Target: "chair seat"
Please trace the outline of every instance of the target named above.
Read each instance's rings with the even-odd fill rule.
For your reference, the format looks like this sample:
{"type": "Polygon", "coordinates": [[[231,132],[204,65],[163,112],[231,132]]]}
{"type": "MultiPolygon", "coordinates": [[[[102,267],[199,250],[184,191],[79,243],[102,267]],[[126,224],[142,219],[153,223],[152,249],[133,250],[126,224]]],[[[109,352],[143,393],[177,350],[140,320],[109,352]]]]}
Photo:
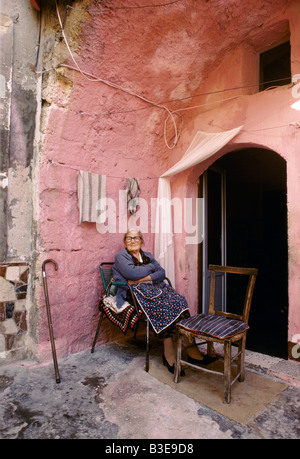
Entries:
{"type": "Polygon", "coordinates": [[[249,329],[249,326],[240,320],[232,319],[214,314],[198,314],[183,320],[176,325],[194,333],[204,334],[220,339],[224,339],[232,337],[236,335],[249,329]]]}
{"type": "Polygon", "coordinates": [[[100,299],[99,309],[103,311],[108,319],[115,325],[125,334],[129,328],[133,330],[138,322],[139,320],[136,311],[135,307],[131,306],[132,305],[127,306],[124,310],[119,313],[114,312],[113,310],[104,303],[102,299],[100,299]]]}

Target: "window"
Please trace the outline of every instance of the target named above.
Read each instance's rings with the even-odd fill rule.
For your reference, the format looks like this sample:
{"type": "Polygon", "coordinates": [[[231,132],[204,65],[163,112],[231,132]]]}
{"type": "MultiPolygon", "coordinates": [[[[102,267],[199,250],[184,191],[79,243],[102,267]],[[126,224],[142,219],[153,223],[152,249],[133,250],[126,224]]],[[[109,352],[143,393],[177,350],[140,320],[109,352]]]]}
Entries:
{"type": "Polygon", "coordinates": [[[282,44],[260,54],[260,92],[270,87],[275,86],[279,86],[289,84],[291,81],[291,60],[290,43],[289,41],[282,44]]]}

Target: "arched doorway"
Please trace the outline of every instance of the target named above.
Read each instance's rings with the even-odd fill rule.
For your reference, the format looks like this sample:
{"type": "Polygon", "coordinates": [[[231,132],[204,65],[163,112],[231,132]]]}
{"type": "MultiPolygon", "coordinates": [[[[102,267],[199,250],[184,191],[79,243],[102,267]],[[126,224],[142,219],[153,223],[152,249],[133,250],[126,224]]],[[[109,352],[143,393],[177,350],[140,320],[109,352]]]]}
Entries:
{"type": "MultiPolygon", "coordinates": [[[[260,148],[249,148],[226,154],[214,163],[206,172],[206,206],[208,223],[204,240],[207,246],[207,263],[220,263],[221,256],[227,265],[255,267],[259,270],[250,316],[247,349],[282,358],[287,358],[288,298],[287,209],[287,194],[286,161],[275,152],[260,148]]],[[[237,292],[232,292],[229,283],[226,294],[227,309],[234,312],[235,308],[234,300],[237,292]]]]}

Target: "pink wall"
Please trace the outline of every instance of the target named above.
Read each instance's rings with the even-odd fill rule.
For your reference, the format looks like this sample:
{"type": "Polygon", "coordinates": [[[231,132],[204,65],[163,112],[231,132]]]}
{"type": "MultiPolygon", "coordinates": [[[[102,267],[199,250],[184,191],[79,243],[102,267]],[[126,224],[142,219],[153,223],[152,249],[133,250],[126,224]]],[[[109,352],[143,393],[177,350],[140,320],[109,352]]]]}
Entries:
{"type": "MultiPolygon", "coordinates": [[[[77,191],[77,172],[81,170],[107,175],[107,195],[118,202],[119,190],[126,189],[126,177],[139,177],[141,185],[141,197],[149,201],[156,197],[157,177],[180,159],[198,129],[214,132],[244,125],[243,130],[233,142],[204,163],[171,179],[173,196],[197,196],[197,179],[205,169],[219,157],[232,149],[250,145],[271,148],[287,160],[288,176],[289,248],[290,338],[300,330],[300,316],[297,303],[299,297],[300,229],[300,210],[297,202],[300,165],[296,155],[300,130],[288,124],[299,120],[299,112],[291,108],[293,101],[290,88],[284,87],[258,94],[251,88],[169,103],[168,107],[174,109],[190,109],[181,111],[181,135],[177,146],[171,150],[165,145],[163,127],[167,115],[166,111],[98,81],[89,81],[78,72],[63,68],[63,72],[74,84],[68,98],[62,97],[63,88],[57,82],[56,95],[49,109],[39,173],[39,267],[45,258],[54,258],[60,267],[56,273],[51,265],[47,266],[49,292],[58,354],[63,355],[90,347],[98,318],[97,301],[100,293],[98,267],[101,261],[113,260],[115,252],[122,248],[122,234],[100,234],[93,223],[78,224],[77,191]],[[212,105],[221,99],[225,102],[212,105]],[[190,108],[210,103],[202,107],[190,108]]],[[[190,0],[164,9],[156,8],[131,11],[113,11],[105,15],[92,15],[86,20],[80,41],[80,54],[76,57],[80,66],[89,73],[110,81],[150,100],[159,102],[222,89],[249,85],[257,81],[257,52],[262,50],[268,30],[272,41],[286,34],[289,19],[290,23],[293,62],[292,74],[300,73],[296,49],[300,37],[298,2],[283,1],[263,2],[264,8],[258,8],[255,1],[245,9],[227,8],[227,2],[219,2],[218,8],[190,0]]],[[[197,255],[193,246],[185,246],[184,235],[175,235],[177,288],[188,297],[192,313],[197,309],[196,275],[197,255]]],[[[49,349],[44,297],[40,281],[39,302],[39,337],[38,354],[46,356],[49,349]]],[[[114,338],[113,330],[107,325],[98,343],[114,338]]],[[[153,252],[155,243],[149,227],[145,248],[153,252]]],[[[170,127],[168,141],[172,135],[170,127]]]]}
{"type": "MultiPolygon", "coordinates": [[[[182,173],[173,179],[172,186],[173,194],[178,196],[178,189],[182,190],[182,196],[192,196],[197,197],[198,188],[197,181],[200,175],[221,156],[231,151],[247,147],[260,147],[274,150],[287,161],[288,238],[289,252],[289,341],[298,333],[300,328],[299,293],[299,250],[300,246],[299,231],[300,218],[299,199],[299,165],[298,154],[300,135],[299,115],[300,103],[297,111],[293,106],[297,100],[293,97],[291,85],[255,94],[252,88],[247,88],[248,95],[239,98],[240,91],[227,94],[207,96],[201,100],[203,107],[189,111],[189,116],[185,121],[185,133],[182,137],[183,151],[187,148],[191,139],[191,133],[198,129],[210,132],[216,132],[234,128],[243,124],[243,130],[232,142],[208,160],[188,171],[182,173]],[[229,99],[215,107],[205,105],[208,101],[223,99],[229,99]]],[[[225,88],[249,85],[251,81],[255,81],[253,69],[258,67],[254,65],[253,53],[248,53],[248,46],[241,45],[233,53],[226,55],[204,84],[205,92],[215,91],[218,87],[225,88]],[[244,70],[233,74],[232,69],[238,65],[237,56],[242,62],[244,70]]],[[[185,246],[184,236],[177,236],[176,266],[177,282],[189,299],[191,311],[197,312],[197,298],[194,287],[197,282],[197,273],[194,268],[197,264],[197,248],[192,246],[185,246]]],[[[300,10],[298,5],[294,4],[283,16],[281,26],[287,18],[290,22],[292,62],[292,75],[299,74],[299,61],[296,57],[300,35],[299,30],[300,10]]],[[[274,24],[274,30],[278,27],[274,24]]]]}

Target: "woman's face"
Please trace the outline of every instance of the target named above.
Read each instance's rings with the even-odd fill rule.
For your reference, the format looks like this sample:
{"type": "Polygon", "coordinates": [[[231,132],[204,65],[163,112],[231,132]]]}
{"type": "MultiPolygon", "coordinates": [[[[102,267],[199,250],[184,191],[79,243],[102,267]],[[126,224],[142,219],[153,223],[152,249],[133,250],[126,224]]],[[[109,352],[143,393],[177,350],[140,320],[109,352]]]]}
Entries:
{"type": "Polygon", "coordinates": [[[142,243],[142,239],[137,231],[131,231],[127,233],[127,234],[124,242],[125,246],[129,252],[134,251],[138,251],[141,249],[142,243]]]}

